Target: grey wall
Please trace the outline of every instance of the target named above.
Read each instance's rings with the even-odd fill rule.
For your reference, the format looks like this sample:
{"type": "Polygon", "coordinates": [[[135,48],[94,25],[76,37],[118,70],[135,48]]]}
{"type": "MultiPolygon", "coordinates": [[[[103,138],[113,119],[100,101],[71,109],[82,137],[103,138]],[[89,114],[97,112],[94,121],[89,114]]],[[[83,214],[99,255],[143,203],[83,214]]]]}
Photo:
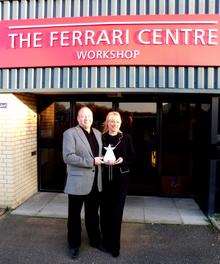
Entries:
{"type": "MultiPolygon", "coordinates": [[[[18,91],[37,92],[52,91],[57,93],[76,88],[127,88],[146,88],[146,92],[151,90],[166,92],[170,88],[175,92],[181,91],[188,92],[201,92],[220,93],[220,67],[131,67],[72,67],[56,68],[0,69],[0,92],[4,92],[9,91],[14,92],[18,91]]],[[[0,20],[13,19],[43,18],[62,17],[97,16],[107,15],[170,14],[220,14],[220,0],[133,0],[32,0],[22,0],[20,1],[0,1],[0,20]]]]}

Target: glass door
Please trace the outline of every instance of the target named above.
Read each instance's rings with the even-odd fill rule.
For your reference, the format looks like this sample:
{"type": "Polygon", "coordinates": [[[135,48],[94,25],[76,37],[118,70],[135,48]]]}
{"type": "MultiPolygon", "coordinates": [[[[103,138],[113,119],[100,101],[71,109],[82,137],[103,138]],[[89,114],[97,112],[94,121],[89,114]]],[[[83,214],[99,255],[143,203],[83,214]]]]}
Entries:
{"type": "Polygon", "coordinates": [[[193,197],[197,199],[201,207],[204,207],[205,200],[207,202],[208,166],[208,154],[210,135],[209,123],[210,117],[210,104],[196,103],[166,102],[162,103],[162,121],[161,126],[162,130],[161,137],[161,194],[169,196],[176,196],[193,197]]]}
{"type": "Polygon", "coordinates": [[[209,190],[208,207],[208,214],[210,215],[214,213],[219,213],[220,211],[220,99],[219,97],[215,97],[213,98],[212,99],[212,114],[211,123],[212,121],[211,130],[211,148],[210,169],[209,190]]]}
{"type": "Polygon", "coordinates": [[[66,175],[65,171],[65,165],[62,159],[62,139],[63,133],[66,129],[70,127],[70,102],[53,102],[41,106],[40,108],[38,132],[38,145],[39,175],[39,189],[43,191],[62,191],[64,187],[65,179],[66,175]]]}
{"type": "Polygon", "coordinates": [[[62,192],[64,188],[66,177],[66,166],[63,161],[62,154],[62,144],[63,132],[67,129],[74,125],[77,125],[77,119],[76,119],[79,108],[85,105],[89,107],[93,111],[94,117],[94,121],[93,126],[101,131],[102,131],[103,125],[106,115],[112,108],[112,102],[77,102],[71,101],[61,102],[55,101],[57,102],[45,103],[41,104],[39,111],[38,134],[38,156],[39,186],[39,190],[43,191],[47,191],[62,192]]]}
{"type": "Polygon", "coordinates": [[[129,133],[132,137],[133,141],[136,155],[136,159],[132,168],[131,173],[129,188],[129,195],[157,195],[159,192],[159,179],[157,162],[158,156],[158,139],[157,118],[157,104],[153,102],[149,103],[135,102],[130,103],[119,102],[119,111],[122,117],[122,124],[121,131],[129,133]]]}

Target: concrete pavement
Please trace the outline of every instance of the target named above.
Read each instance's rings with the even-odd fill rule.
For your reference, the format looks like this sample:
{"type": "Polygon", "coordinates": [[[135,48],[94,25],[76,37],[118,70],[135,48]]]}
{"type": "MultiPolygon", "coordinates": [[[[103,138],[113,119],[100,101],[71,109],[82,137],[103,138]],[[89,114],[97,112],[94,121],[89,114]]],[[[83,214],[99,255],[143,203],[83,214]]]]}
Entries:
{"type": "MultiPolygon", "coordinates": [[[[123,217],[123,222],[150,223],[175,224],[206,225],[209,224],[209,221],[199,208],[199,207],[193,199],[155,197],[131,196],[127,196],[123,217]]],[[[60,193],[51,193],[39,192],[33,196],[15,210],[11,214],[45,217],[67,218],[67,195],[60,193]]],[[[82,211],[82,219],[84,215],[82,211]]]]}

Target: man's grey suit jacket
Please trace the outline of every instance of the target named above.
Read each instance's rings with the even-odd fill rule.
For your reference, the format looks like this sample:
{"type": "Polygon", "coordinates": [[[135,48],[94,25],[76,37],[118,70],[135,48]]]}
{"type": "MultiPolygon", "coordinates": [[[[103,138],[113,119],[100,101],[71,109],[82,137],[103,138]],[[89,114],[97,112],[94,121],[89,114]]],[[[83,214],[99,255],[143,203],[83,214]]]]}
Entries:
{"type": "MultiPolygon", "coordinates": [[[[65,131],[63,135],[63,159],[67,166],[67,178],[65,187],[64,192],[68,194],[81,195],[86,195],[91,191],[94,180],[95,174],[94,157],[89,143],[81,127],[79,125],[65,131]]],[[[102,148],[101,134],[97,129],[92,128],[98,143],[99,147],[99,156],[101,156],[102,148]]],[[[99,192],[102,190],[101,166],[98,166],[98,175],[97,179],[99,192]]]]}

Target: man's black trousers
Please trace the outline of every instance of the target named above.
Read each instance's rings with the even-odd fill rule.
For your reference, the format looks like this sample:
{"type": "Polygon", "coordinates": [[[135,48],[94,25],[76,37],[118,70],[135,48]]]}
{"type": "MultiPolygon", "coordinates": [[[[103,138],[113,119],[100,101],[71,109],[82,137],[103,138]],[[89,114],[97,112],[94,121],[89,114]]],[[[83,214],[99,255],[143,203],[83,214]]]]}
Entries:
{"type": "Polygon", "coordinates": [[[67,225],[68,231],[68,243],[71,248],[79,248],[81,244],[81,211],[84,202],[85,216],[85,224],[90,244],[99,245],[101,241],[100,226],[99,216],[100,194],[96,184],[94,184],[91,192],[87,195],[68,195],[68,221],[67,225]]]}

